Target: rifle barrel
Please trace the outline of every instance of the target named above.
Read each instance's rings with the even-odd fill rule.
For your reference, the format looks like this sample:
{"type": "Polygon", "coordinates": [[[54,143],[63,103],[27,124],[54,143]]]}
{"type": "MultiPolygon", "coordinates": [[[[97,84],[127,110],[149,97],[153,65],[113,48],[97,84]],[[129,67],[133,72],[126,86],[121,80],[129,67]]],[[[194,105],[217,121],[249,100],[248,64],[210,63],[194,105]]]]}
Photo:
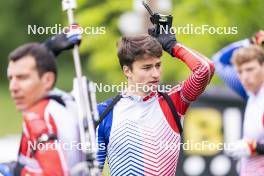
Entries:
{"type": "Polygon", "coordinates": [[[142,2],[142,3],[152,17],[153,13],[149,6],[143,1],[142,2]]]}

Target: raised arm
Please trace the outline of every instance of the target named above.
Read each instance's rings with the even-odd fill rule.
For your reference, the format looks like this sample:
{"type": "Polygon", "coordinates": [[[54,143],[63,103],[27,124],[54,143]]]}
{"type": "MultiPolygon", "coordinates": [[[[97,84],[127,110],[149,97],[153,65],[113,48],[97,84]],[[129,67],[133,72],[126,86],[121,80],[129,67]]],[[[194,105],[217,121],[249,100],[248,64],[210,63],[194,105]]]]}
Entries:
{"type": "Polygon", "coordinates": [[[180,92],[180,96],[184,101],[184,102],[189,104],[190,102],[195,100],[204,90],[206,86],[210,81],[214,73],[214,66],[212,62],[205,57],[203,56],[199,53],[188,48],[183,45],[178,43],[174,34],[167,32],[164,31],[158,34],[154,33],[153,29],[149,29],[149,34],[156,38],[159,42],[161,45],[164,51],[168,52],[171,56],[176,57],[183,61],[191,70],[193,72],[191,76],[185,81],[183,83],[180,92]]]}
{"type": "Polygon", "coordinates": [[[232,89],[245,100],[247,100],[248,97],[246,92],[243,87],[233,66],[231,62],[231,60],[233,52],[239,48],[248,46],[249,44],[250,46],[250,41],[249,39],[245,39],[231,44],[225,47],[216,53],[213,57],[213,62],[215,63],[216,73],[224,82],[226,85],[232,89]]]}
{"type": "Polygon", "coordinates": [[[210,81],[214,73],[214,66],[212,62],[204,56],[199,53],[188,48],[181,44],[177,43],[173,49],[173,53],[172,54],[173,56],[178,58],[186,64],[192,72],[192,74],[183,82],[181,92],[181,97],[186,103],[190,103],[192,101],[196,100],[196,99],[204,90],[207,85],[210,81]]]}

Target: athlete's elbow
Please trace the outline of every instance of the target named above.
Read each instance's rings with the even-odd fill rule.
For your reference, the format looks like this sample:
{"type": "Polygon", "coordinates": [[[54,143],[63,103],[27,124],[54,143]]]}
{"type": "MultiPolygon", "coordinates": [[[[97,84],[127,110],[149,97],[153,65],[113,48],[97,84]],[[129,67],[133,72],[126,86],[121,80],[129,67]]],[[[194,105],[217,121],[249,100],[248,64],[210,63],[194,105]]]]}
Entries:
{"type": "Polygon", "coordinates": [[[215,67],[214,63],[210,60],[208,62],[209,66],[209,70],[211,74],[211,78],[212,77],[215,71],[215,67]]]}
{"type": "Polygon", "coordinates": [[[209,82],[213,76],[215,71],[215,67],[214,63],[210,60],[208,58],[207,62],[203,65],[203,74],[202,74],[204,78],[205,78],[209,81],[206,82],[210,83],[209,82]]]}

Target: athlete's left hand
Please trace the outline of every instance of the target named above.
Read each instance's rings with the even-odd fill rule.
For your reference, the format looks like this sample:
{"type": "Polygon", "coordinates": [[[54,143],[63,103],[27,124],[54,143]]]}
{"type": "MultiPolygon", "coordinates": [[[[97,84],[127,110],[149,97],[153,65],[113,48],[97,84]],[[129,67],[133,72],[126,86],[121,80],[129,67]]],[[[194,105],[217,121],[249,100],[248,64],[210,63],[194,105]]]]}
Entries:
{"type": "Polygon", "coordinates": [[[79,45],[81,42],[82,35],[82,31],[79,25],[75,24],[73,24],[69,26],[64,32],[51,37],[43,43],[48,49],[52,51],[55,56],[58,56],[62,51],[71,49],[75,46],[73,45],[79,45]]]}
{"type": "Polygon", "coordinates": [[[256,154],[256,146],[257,144],[255,140],[248,140],[242,139],[244,140],[241,140],[228,144],[226,148],[225,149],[225,153],[230,156],[234,158],[235,159],[239,159],[243,157],[248,157],[252,156],[256,154]]]}
{"type": "Polygon", "coordinates": [[[259,30],[261,31],[256,32],[254,36],[251,38],[253,43],[257,45],[264,45],[264,31],[263,30],[259,30]]]}

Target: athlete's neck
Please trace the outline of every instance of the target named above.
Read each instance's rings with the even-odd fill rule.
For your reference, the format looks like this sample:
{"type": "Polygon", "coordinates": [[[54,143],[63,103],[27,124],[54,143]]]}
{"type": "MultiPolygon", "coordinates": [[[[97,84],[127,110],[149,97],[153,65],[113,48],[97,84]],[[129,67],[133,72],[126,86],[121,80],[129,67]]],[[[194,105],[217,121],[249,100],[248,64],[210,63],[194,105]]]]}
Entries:
{"type": "Polygon", "coordinates": [[[145,97],[146,96],[150,93],[148,92],[144,92],[141,87],[136,87],[139,85],[135,84],[128,83],[128,86],[126,91],[126,95],[133,95],[145,97]]]}

